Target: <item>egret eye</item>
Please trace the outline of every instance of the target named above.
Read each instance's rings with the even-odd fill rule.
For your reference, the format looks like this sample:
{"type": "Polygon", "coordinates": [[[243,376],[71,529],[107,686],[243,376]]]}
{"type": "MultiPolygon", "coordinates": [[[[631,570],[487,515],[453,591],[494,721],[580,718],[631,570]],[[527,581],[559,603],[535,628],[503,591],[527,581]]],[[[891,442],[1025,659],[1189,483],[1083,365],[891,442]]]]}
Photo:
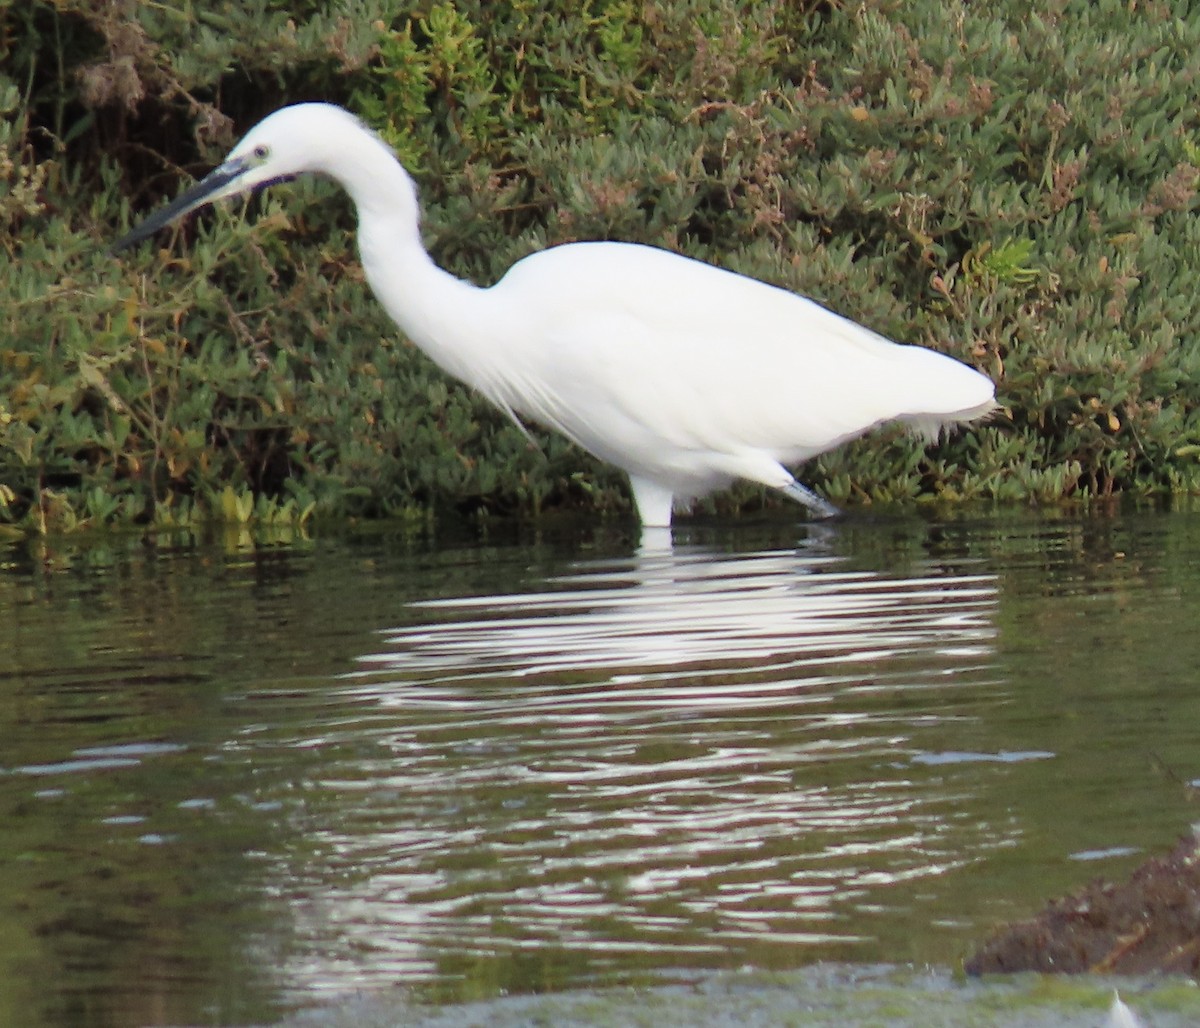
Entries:
{"type": "Polygon", "coordinates": [[[270,153],[270,150],[268,146],[264,144],[260,144],[254,148],[253,153],[254,157],[259,160],[262,161],[266,160],[270,153]]]}

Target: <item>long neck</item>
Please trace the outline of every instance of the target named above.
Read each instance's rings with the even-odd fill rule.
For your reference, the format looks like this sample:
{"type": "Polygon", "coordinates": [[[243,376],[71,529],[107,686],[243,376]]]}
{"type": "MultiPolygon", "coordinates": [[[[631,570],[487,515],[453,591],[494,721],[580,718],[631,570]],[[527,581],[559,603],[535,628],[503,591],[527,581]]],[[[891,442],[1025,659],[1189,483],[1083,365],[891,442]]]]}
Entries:
{"type": "Polygon", "coordinates": [[[456,278],[436,265],[424,248],[419,231],[419,208],[415,184],[387,147],[372,137],[377,146],[358,150],[343,166],[329,169],[349,193],[356,206],[359,220],[358,241],[364,272],[374,293],[405,334],[449,373],[490,393],[489,336],[495,333],[486,290],[456,278]]]}

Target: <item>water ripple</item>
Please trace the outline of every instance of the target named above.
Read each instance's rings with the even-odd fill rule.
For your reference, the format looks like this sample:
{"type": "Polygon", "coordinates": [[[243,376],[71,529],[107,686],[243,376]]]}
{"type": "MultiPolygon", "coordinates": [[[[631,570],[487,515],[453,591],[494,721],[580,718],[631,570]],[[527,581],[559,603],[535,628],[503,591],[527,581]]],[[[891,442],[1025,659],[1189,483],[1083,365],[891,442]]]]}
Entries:
{"type": "MultiPolygon", "coordinates": [[[[997,585],[991,575],[935,565],[903,576],[859,570],[824,552],[771,551],[734,557],[699,552],[577,565],[531,590],[415,603],[410,622],[380,634],[381,645],[343,677],[338,718],[313,727],[335,754],[320,785],[329,803],[328,821],[316,832],[326,864],[294,910],[303,935],[339,938],[356,976],[390,981],[429,975],[446,961],[524,949],[580,950],[599,962],[636,951],[659,963],[686,955],[692,961],[783,946],[853,946],[862,936],[841,926],[847,908],[961,864],[953,787],[930,792],[917,778],[938,772],[936,761],[914,764],[917,755],[950,752],[943,730],[969,716],[960,700],[990,681],[997,585]]],[[[338,962],[299,959],[291,971],[306,989],[346,987],[338,962]]]]}
{"type": "Polygon", "coordinates": [[[444,679],[459,683],[504,673],[512,678],[551,677],[554,694],[563,674],[597,672],[586,680],[608,684],[676,680],[685,666],[694,674],[728,678],[730,673],[781,676],[784,672],[821,668],[832,661],[866,663],[917,653],[944,653],[953,648],[960,657],[987,657],[994,632],[989,619],[995,603],[995,582],[991,575],[944,575],[933,578],[885,579],[866,573],[834,570],[829,559],[802,558],[793,553],[768,553],[721,561],[649,562],[617,575],[600,566],[591,574],[565,576],[548,582],[561,588],[538,593],[473,597],[417,603],[414,607],[446,620],[419,623],[386,633],[387,651],[361,658],[373,674],[385,668],[418,676],[426,687],[444,679]]]}

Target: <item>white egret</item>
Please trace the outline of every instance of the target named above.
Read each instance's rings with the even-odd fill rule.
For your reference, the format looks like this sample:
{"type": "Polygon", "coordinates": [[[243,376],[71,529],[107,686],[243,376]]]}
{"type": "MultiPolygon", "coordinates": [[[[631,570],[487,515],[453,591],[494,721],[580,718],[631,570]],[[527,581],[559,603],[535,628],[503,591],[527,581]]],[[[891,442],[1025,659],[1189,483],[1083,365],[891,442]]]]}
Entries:
{"type": "Polygon", "coordinates": [[[1105,1028],[1144,1028],[1143,1023],[1129,1006],[1122,1001],[1118,991],[1114,989],[1113,998],[1105,1028]]]}
{"type": "Polygon", "coordinates": [[[202,204],[305,173],[323,174],[342,184],[357,207],[361,265],[374,292],[404,333],[447,372],[478,390],[504,411],[559,431],[581,447],[627,472],[639,517],[646,527],[669,527],[673,508],[740,478],[778,488],[824,518],[837,509],[799,483],[788,469],[886,422],[900,421],[931,437],[945,425],[979,418],[996,407],[991,379],[955,359],[926,348],[894,343],[797,294],[652,246],[614,242],[581,242],[555,246],[520,259],[494,286],[482,288],[456,278],[434,264],[420,240],[417,188],[390,148],[355,116],[333,104],[305,103],[279,109],[254,127],[215,170],[121,239],[115,250],[138,241],[202,204]]]}

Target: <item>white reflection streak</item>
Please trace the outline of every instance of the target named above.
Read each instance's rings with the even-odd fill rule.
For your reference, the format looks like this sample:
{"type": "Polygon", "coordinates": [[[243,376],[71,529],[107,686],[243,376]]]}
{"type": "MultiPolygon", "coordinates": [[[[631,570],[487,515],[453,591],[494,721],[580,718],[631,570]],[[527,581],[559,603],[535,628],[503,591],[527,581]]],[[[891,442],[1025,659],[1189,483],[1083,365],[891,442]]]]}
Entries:
{"type": "Polygon", "coordinates": [[[700,552],[654,553],[578,567],[529,591],[414,603],[414,623],[383,632],[383,646],[344,676],[342,698],[372,712],[355,720],[345,706],[323,741],[372,745],[374,756],[332,765],[322,785],[356,814],[351,822],[335,820],[321,837],[330,864],[296,913],[309,939],[338,939],[337,955],[292,966],[292,979],[305,989],[412,980],[437,973],[438,954],[486,955],[539,946],[579,947],[595,952],[673,953],[681,962],[741,945],[855,942],[858,932],[834,930],[839,906],[890,885],[940,874],[957,862],[939,806],[954,797],[924,795],[907,770],[889,771],[915,731],[955,719],[946,690],[979,683],[991,657],[997,599],[994,577],[938,567],[904,576],[852,570],[829,553],[800,550],[727,557],[700,552]],[[929,689],[939,705],[895,704],[891,695],[929,689]],[[855,760],[849,782],[831,784],[828,767],[855,760]]]}
{"type": "Polygon", "coordinates": [[[419,624],[387,632],[388,651],[359,658],[373,676],[386,667],[414,674],[538,676],[595,669],[606,671],[609,681],[630,681],[624,670],[639,668],[638,681],[650,669],[671,669],[690,664],[736,665],[788,654],[790,659],[775,669],[799,668],[831,659],[877,661],[908,653],[951,647],[961,656],[989,653],[996,586],[992,575],[949,575],[905,579],[834,570],[831,557],[772,551],[735,559],[656,559],[635,563],[628,569],[564,576],[550,584],[587,583],[588,588],[428,601],[413,606],[439,616],[480,611],[488,616],[419,624]]]}

